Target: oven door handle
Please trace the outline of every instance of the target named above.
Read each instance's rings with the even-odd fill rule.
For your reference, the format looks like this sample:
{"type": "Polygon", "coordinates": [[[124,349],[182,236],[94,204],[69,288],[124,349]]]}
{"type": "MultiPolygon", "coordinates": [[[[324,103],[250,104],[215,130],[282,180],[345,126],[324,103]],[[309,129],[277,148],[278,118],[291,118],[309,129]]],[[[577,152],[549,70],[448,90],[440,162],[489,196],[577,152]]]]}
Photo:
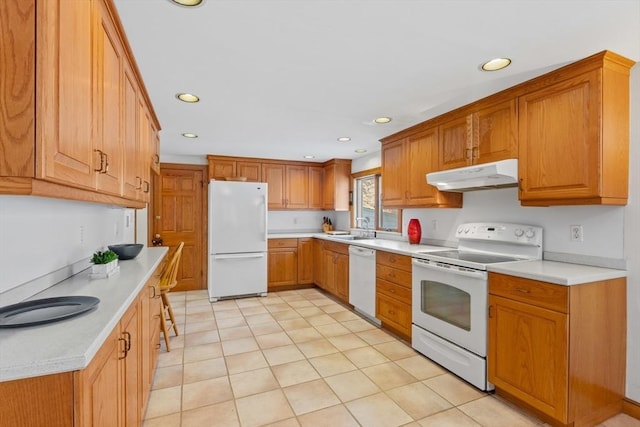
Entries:
{"type": "Polygon", "coordinates": [[[485,271],[469,270],[452,265],[450,266],[446,264],[440,265],[431,262],[427,260],[423,260],[414,258],[412,260],[413,266],[426,269],[430,269],[442,272],[449,272],[449,273],[473,278],[480,279],[487,279],[487,272],[485,271]]]}

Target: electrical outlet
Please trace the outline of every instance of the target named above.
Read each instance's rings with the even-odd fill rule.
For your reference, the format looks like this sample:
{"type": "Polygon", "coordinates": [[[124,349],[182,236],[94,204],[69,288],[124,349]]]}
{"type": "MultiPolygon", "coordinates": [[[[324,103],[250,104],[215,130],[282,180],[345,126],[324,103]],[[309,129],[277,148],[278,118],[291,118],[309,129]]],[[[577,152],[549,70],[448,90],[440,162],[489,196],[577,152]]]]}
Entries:
{"type": "Polygon", "coordinates": [[[582,242],[583,240],[583,226],[581,225],[571,225],[570,228],[571,237],[571,241],[582,242]]]}
{"type": "Polygon", "coordinates": [[[79,242],[82,246],[84,243],[84,227],[82,224],[79,228],[79,242]]]}
{"type": "Polygon", "coordinates": [[[433,231],[437,231],[438,225],[438,221],[434,219],[433,221],[432,219],[432,225],[433,231]]]}

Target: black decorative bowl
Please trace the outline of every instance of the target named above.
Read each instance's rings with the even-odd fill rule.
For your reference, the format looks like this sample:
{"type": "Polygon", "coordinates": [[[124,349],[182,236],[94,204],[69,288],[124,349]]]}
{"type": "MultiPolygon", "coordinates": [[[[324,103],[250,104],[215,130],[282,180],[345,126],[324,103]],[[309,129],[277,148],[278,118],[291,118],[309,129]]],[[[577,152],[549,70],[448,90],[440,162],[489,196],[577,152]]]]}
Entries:
{"type": "Polygon", "coordinates": [[[140,252],[144,246],[143,244],[119,244],[115,245],[110,245],[107,247],[118,255],[119,260],[126,260],[135,258],[140,252]]]}

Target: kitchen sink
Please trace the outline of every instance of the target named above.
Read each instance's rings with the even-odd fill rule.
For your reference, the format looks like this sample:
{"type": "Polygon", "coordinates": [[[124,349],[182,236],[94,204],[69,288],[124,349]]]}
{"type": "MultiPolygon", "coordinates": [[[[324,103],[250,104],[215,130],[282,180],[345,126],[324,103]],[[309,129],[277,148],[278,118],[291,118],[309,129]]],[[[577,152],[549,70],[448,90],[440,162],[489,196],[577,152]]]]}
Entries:
{"type": "Polygon", "coordinates": [[[334,235],[330,237],[343,240],[371,240],[374,238],[370,237],[353,235],[334,235]]]}

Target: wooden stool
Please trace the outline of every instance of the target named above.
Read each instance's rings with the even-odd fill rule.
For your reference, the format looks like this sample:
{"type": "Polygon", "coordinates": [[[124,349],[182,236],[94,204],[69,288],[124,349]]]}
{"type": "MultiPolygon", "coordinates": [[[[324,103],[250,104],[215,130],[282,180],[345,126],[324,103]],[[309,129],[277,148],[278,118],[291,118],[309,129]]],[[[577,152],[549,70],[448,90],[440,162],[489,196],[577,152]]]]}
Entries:
{"type": "Polygon", "coordinates": [[[173,328],[176,336],[179,335],[173,311],[167,294],[177,283],[177,273],[181,257],[184,242],[180,242],[169,263],[163,271],[160,278],[161,306],[161,327],[167,349],[170,352],[169,333],[169,329],[173,328]]]}

